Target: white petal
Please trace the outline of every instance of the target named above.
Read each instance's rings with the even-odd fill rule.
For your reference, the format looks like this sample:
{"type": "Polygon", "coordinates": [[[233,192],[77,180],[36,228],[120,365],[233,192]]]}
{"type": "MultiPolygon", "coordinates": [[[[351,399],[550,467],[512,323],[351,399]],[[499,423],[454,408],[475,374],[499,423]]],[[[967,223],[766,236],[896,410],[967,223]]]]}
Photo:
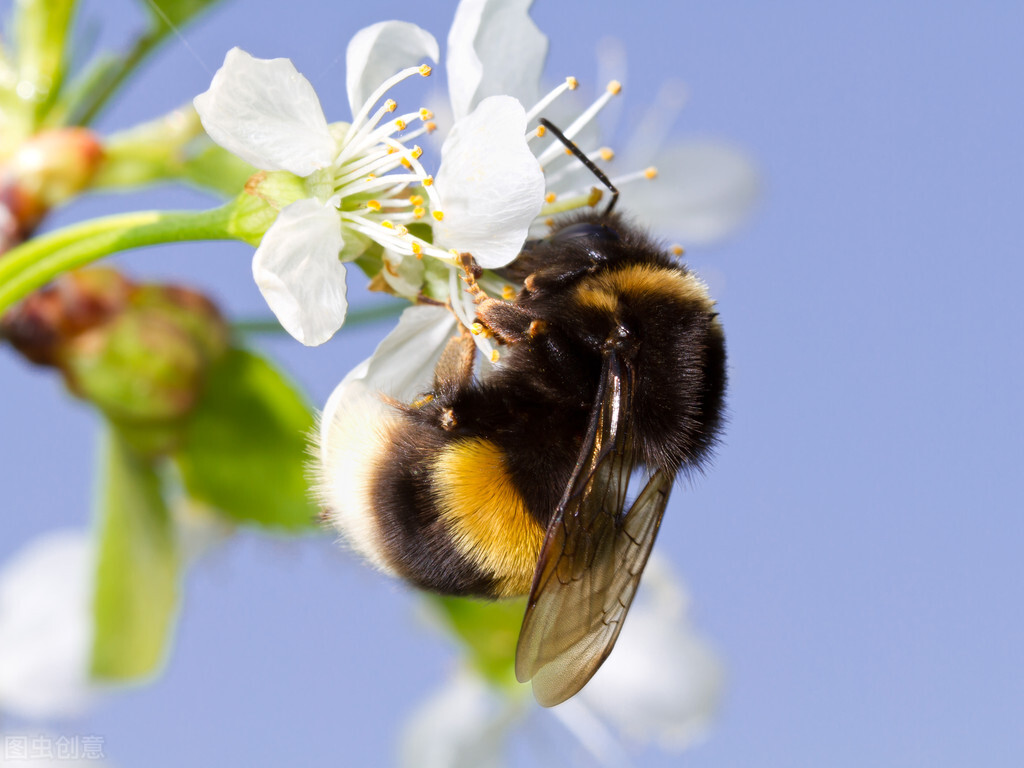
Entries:
{"type": "Polygon", "coordinates": [[[283,327],[295,338],[308,346],[316,346],[326,341],[342,326],[347,310],[345,268],[337,256],[343,245],[340,222],[336,211],[313,200],[302,199],[284,208],[265,234],[253,260],[253,276],[263,296],[283,327]]]}
{"type": "Polygon", "coordinates": [[[95,693],[88,675],[93,637],[91,609],[93,581],[94,548],[88,534],[76,531],[58,531],[41,537],[16,554],[0,573],[0,709],[22,717],[42,719],[78,716],[87,708],[95,693]]]}
{"type": "Polygon", "coordinates": [[[442,149],[442,161],[435,182],[445,217],[435,228],[438,244],[471,252],[483,268],[493,268],[505,265],[518,255],[533,220],[538,216],[543,204],[544,176],[525,139],[526,119],[524,109],[518,101],[506,96],[495,96],[484,100],[471,114],[454,125],[442,149]]]}
{"type": "Polygon", "coordinates": [[[449,33],[446,65],[450,98],[456,120],[468,115],[478,103],[488,96],[511,95],[530,107],[538,100],[540,78],[547,52],[548,40],[530,18],[527,12],[533,0],[463,0],[458,7],[449,33]]]}
{"type": "Polygon", "coordinates": [[[447,343],[458,331],[453,314],[443,307],[417,306],[404,310],[398,324],[381,342],[370,359],[364,379],[369,386],[401,401],[408,402],[429,389],[433,380],[434,369],[447,343]]]}
{"type": "Polygon", "coordinates": [[[431,34],[414,24],[400,21],[385,21],[366,27],[355,34],[348,45],[346,56],[346,85],[352,116],[356,115],[364,103],[383,82],[404,68],[418,64],[425,58],[435,62],[439,59],[439,48],[436,40],[431,34]]]}
{"type": "Polygon", "coordinates": [[[319,101],[310,83],[299,73],[288,59],[258,60],[239,48],[234,48],[226,55],[224,64],[216,73],[209,89],[193,100],[205,130],[216,143],[261,170],[285,170],[303,177],[330,164],[337,154],[337,145],[330,132],[319,101]]]}
{"type": "Polygon", "coordinates": [[[666,748],[684,749],[704,735],[717,707],[723,682],[722,666],[711,648],[694,632],[686,615],[686,595],[662,559],[652,558],[648,565],[635,603],[626,621],[613,653],[578,697],[587,706],[620,729],[627,736],[641,742],[656,741],[666,748]]]}
{"type": "Polygon", "coordinates": [[[380,343],[371,357],[363,361],[349,372],[331,394],[322,412],[320,441],[323,452],[321,457],[326,461],[326,449],[331,439],[327,431],[336,420],[338,410],[347,407],[350,385],[357,380],[363,385],[360,391],[381,392],[402,402],[409,402],[430,388],[435,367],[449,339],[456,334],[457,325],[454,316],[445,307],[427,306],[413,306],[404,310],[397,325],[380,343]]]}
{"type": "Polygon", "coordinates": [[[419,706],[405,726],[401,739],[398,765],[402,768],[497,768],[503,765],[502,752],[509,731],[518,715],[508,701],[498,697],[480,677],[463,670],[445,687],[419,706]]]}
{"type": "Polygon", "coordinates": [[[680,143],[659,152],[654,160],[659,174],[654,180],[634,182],[623,188],[620,201],[640,222],[650,225],[657,235],[675,239],[684,245],[696,245],[720,239],[735,230],[746,219],[758,197],[759,189],[758,175],[751,162],[739,151],[725,144],[708,140],[680,143]]]}

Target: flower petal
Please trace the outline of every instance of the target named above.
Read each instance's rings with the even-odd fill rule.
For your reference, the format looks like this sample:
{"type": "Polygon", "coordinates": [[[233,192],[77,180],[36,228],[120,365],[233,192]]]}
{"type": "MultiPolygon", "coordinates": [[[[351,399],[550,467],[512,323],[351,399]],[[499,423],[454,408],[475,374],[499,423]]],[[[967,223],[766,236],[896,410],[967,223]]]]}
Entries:
{"type": "Polygon", "coordinates": [[[310,199],[303,199],[289,205],[280,212],[277,219],[265,234],[253,260],[253,276],[268,305],[286,330],[299,341],[309,346],[316,346],[326,341],[342,326],[347,310],[345,268],[339,259],[339,252],[343,246],[341,227],[337,212],[310,199]]]}
{"type": "Polygon", "coordinates": [[[517,100],[506,96],[495,96],[484,100],[471,114],[454,125],[442,148],[442,160],[435,183],[443,207],[444,219],[435,226],[438,244],[473,253],[481,267],[494,268],[505,265],[517,256],[525,240],[531,223],[540,214],[544,193],[544,175],[525,138],[526,122],[525,110],[517,100]]]}
{"type": "Polygon", "coordinates": [[[659,152],[655,159],[659,175],[651,181],[640,181],[623,188],[622,201],[640,221],[651,226],[658,235],[677,239],[685,245],[708,243],[722,238],[740,226],[750,213],[759,193],[759,178],[751,162],[738,150],[719,142],[705,140],[674,144],[659,152]]]}
{"type": "Polygon", "coordinates": [[[712,649],[694,632],[686,615],[686,594],[663,559],[654,557],[648,564],[638,595],[612,654],[577,698],[607,721],[615,724],[624,735],[641,742],[657,742],[665,748],[682,750],[701,738],[707,730],[719,700],[723,681],[722,666],[712,649]]]}
{"type": "Polygon", "coordinates": [[[479,676],[467,671],[460,671],[447,685],[420,705],[406,724],[402,735],[398,764],[404,768],[498,768],[504,764],[502,753],[511,728],[519,717],[517,709],[510,700],[497,694],[479,676]]]}
{"type": "MultiPolygon", "coordinates": [[[[445,307],[429,306],[413,306],[404,310],[396,327],[381,341],[372,356],[351,370],[331,394],[322,412],[320,440],[322,458],[326,461],[330,440],[330,427],[335,422],[339,410],[345,409],[352,395],[351,383],[360,381],[363,390],[383,393],[401,402],[409,402],[429,388],[432,382],[434,369],[449,339],[456,333],[457,325],[454,316],[445,307]]],[[[356,396],[361,398],[361,390],[356,396]]]]}
{"type": "Polygon", "coordinates": [[[404,68],[418,64],[426,57],[437,63],[439,56],[439,47],[435,37],[413,23],[397,21],[385,21],[366,27],[355,34],[349,43],[346,55],[346,86],[352,115],[358,114],[364,103],[383,82],[404,68]]]}
{"type": "Polygon", "coordinates": [[[288,59],[258,60],[237,47],[230,50],[207,91],[195,97],[194,104],[205,130],[216,143],[261,170],[284,170],[303,177],[332,163],[337,152],[337,145],[330,132],[317,96],[309,82],[299,73],[288,59]]]}
{"type": "Polygon", "coordinates": [[[93,635],[91,611],[94,551],[91,540],[85,532],[59,531],[41,537],[22,550],[0,572],[0,708],[22,717],[43,719],[78,716],[87,708],[97,690],[90,683],[88,674],[93,635]]]}
{"type": "Polygon", "coordinates": [[[533,0],[464,0],[459,3],[449,34],[446,64],[450,97],[456,121],[466,116],[486,97],[496,95],[511,95],[530,107],[537,101],[540,81],[548,46],[548,39],[531,20],[527,12],[533,0]]]}

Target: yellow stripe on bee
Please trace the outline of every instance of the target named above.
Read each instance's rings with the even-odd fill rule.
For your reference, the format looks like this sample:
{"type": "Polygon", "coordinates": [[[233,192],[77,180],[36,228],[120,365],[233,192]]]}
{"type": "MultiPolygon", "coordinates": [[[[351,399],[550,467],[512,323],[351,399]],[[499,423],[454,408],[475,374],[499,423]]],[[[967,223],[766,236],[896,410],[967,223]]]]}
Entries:
{"type": "Polygon", "coordinates": [[[435,491],[439,511],[457,550],[482,570],[495,578],[498,597],[522,596],[529,592],[545,534],[544,530],[532,516],[507,471],[502,450],[494,443],[479,437],[455,442],[444,449],[434,461],[431,474],[436,480],[435,491]]]}
{"type": "Polygon", "coordinates": [[[614,314],[617,310],[620,297],[629,300],[658,299],[698,305],[693,308],[702,311],[712,311],[713,303],[708,296],[706,286],[694,275],[677,270],[646,264],[634,264],[614,271],[600,272],[581,281],[576,290],[576,301],[583,306],[601,310],[614,314]]]}

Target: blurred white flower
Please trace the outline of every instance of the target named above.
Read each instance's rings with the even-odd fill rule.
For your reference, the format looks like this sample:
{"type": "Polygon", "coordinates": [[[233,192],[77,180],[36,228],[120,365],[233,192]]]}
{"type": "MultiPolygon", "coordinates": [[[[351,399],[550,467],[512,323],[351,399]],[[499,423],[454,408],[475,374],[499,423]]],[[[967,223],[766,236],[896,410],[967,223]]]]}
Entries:
{"type": "Polygon", "coordinates": [[[688,616],[689,600],[684,587],[663,558],[655,555],[648,562],[641,586],[612,654],[583,690],[566,704],[584,707],[613,725],[627,738],[640,742],[654,742],[669,750],[682,750],[701,738],[708,728],[719,703],[724,680],[723,667],[710,645],[694,631],[688,616]]]}
{"type": "Polygon", "coordinates": [[[504,765],[502,756],[511,737],[527,739],[539,736],[534,727],[539,718],[554,718],[573,734],[597,765],[620,766],[628,762],[626,743],[655,744],[668,751],[683,751],[705,735],[720,700],[723,681],[722,665],[709,645],[696,634],[688,617],[686,591],[664,560],[654,556],[649,562],[639,590],[614,651],[592,680],[572,699],[551,709],[542,709],[521,689],[503,692],[489,685],[476,673],[462,667],[444,688],[418,707],[406,725],[401,742],[401,766],[504,765]],[[424,756],[426,762],[418,763],[415,757],[424,756]]]}
{"type": "Polygon", "coordinates": [[[11,558],[0,571],[0,710],[28,719],[54,719],[82,715],[94,699],[98,689],[88,681],[94,629],[91,611],[95,549],[88,533],[66,530],[47,534],[30,543],[11,558]]]}

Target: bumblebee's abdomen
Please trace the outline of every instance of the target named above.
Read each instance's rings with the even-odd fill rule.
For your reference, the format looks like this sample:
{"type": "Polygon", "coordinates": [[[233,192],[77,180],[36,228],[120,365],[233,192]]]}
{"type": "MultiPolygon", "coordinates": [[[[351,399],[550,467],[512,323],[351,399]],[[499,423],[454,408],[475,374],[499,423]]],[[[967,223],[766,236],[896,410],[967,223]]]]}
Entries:
{"type": "Polygon", "coordinates": [[[481,438],[466,438],[452,442],[434,458],[430,470],[434,480],[432,495],[440,520],[454,547],[464,559],[494,579],[494,596],[507,597],[525,594],[529,591],[545,534],[544,530],[529,511],[508,470],[503,451],[494,442],[481,438]]]}

